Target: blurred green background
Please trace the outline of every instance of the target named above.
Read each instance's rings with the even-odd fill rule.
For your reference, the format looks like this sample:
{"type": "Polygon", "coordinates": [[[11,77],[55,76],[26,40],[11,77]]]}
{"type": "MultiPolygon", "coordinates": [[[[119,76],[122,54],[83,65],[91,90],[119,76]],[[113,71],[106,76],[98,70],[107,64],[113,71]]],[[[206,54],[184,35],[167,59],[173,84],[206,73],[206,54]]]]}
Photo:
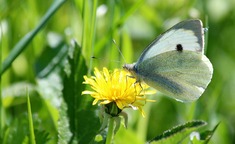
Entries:
{"type": "MultiPolygon", "coordinates": [[[[127,130],[122,127],[115,137],[115,143],[129,143],[134,141],[141,143],[176,125],[192,120],[202,119],[208,123],[208,129],[212,129],[216,124],[221,122],[210,142],[215,143],[235,143],[235,42],[235,0],[195,0],[191,1],[185,0],[112,0],[108,1],[102,0],[69,0],[62,4],[49,20],[44,22],[45,26],[30,40],[11,65],[1,76],[1,130],[0,137],[6,143],[28,143],[28,126],[27,111],[26,86],[29,90],[34,126],[37,142],[46,143],[68,143],[75,139],[81,143],[87,143],[82,139],[89,139],[88,135],[95,135],[100,127],[96,106],[91,106],[91,99],[80,94],[84,87],[81,82],[84,74],[92,75],[93,68],[98,67],[101,71],[102,67],[107,67],[111,70],[122,67],[125,62],[131,63],[136,61],[145,47],[149,44],[160,34],[175,24],[183,20],[192,18],[201,19],[208,30],[206,40],[206,54],[213,65],[214,71],[212,81],[201,98],[197,101],[192,103],[181,103],[160,95],[150,97],[157,102],[145,105],[147,118],[143,118],[138,111],[127,110],[129,117],[129,126],[127,130]],[[81,56],[77,51],[75,56],[70,55],[79,47],[73,44],[75,40],[81,47],[81,56]],[[118,51],[119,46],[126,60],[123,59],[118,51]],[[78,66],[75,70],[71,69],[71,62],[78,66]],[[65,78],[67,73],[71,73],[74,77],[65,78]],[[75,78],[79,80],[72,83],[75,78]],[[89,132],[93,127],[95,131],[89,132]],[[92,60],[92,56],[97,57],[92,60]],[[94,119],[87,119],[93,117],[94,119]]],[[[13,50],[13,48],[23,37],[37,26],[46,12],[53,7],[55,2],[51,0],[29,0],[25,1],[17,0],[0,0],[0,32],[1,62],[5,60],[13,50]]]]}

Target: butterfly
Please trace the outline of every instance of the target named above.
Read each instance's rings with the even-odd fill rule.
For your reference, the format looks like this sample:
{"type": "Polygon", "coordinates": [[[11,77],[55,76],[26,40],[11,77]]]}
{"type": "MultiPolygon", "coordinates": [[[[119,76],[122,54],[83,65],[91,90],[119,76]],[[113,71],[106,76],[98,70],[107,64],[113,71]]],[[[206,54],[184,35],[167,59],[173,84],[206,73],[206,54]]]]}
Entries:
{"type": "Polygon", "coordinates": [[[213,72],[213,68],[211,63],[208,58],[204,54],[204,30],[202,26],[202,22],[197,19],[193,20],[186,20],[179,23],[175,25],[155,39],[143,52],[139,58],[136,63],[123,65],[123,68],[127,70],[136,78],[137,82],[143,81],[150,86],[154,88],[168,96],[182,102],[188,102],[197,100],[203,93],[210,82],[212,77],[213,72]]]}

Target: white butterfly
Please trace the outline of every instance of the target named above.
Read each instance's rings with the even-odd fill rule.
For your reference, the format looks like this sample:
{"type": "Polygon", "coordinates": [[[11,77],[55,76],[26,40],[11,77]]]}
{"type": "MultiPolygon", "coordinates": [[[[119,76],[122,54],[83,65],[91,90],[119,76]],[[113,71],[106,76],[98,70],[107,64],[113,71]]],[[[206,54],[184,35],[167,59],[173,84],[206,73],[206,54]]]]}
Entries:
{"type": "Polygon", "coordinates": [[[170,97],[180,101],[188,102],[189,101],[193,101],[199,98],[202,94],[210,82],[212,77],[213,69],[212,65],[208,58],[204,54],[204,31],[202,27],[202,22],[199,20],[187,20],[179,23],[174,26],[161,35],[155,40],[145,49],[136,63],[130,64],[126,64],[122,67],[131,72],[138,82],[143,81],[152,87],[156,89],[170,97]]]}

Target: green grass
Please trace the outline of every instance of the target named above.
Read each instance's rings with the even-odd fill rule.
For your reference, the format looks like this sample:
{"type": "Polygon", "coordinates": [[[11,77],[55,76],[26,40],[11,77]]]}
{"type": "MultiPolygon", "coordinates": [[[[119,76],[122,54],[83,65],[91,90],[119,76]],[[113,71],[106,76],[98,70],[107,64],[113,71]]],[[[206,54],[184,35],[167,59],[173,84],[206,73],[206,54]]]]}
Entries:
{"type": "MultiPolygon", "coordinates": [[[[83,75],[93,75],[93,68],[107,67],[111,70],[122,67],[125,62],[130,63],[135,62],[145,47],[160,34],[182,19],[200,18],[208,29],[206,37],[206,54],[213,65],[214,69],[213,79],[203,95],[198,101],[191,103],[181,103],[158,94],[151,97],[157,102],[145,104],[146,115],[144,119],[138,111],[125,110],[128,114],[128,129],[124,129],[122,124],[120,129],[115,136],[115,143],[131,142],[143,143],[161,135],[165,131],[177,125],[183,125],[182,130],[189,129],[187,123],[196,120],[203,120],[208,124],[197,130],[197,125],[192,125],[196,130],[201,132],[202,136],[212,136],[208,143],[234,143],[235,118],[234,114],[235,104],[234,90],[235,74],[235,55],[234,51],[235,45],[234,37],[235,7],[233,0],[217,1],[188,1],[180,0],[175,2],[163,0],[157,1],[130,0],[102,1],[94,0],[60,1],[47,1],[42,4],[40,0],[32,1],[23,1],[17,0],[13,1],[1,0],[0,5],[0,27],[1,31],[0,38],[1,71],[0,124],[0,141],[5,144],[24,143],[29,143],[34,134],[36,143],[93,143],[96,135],[100,134],[103,138],[100,143],[104,141],[106,133],[99,131],[101,125],[99,117],[99,107],[92,105],[92,98],[80,94],[86,87],[83,83],[83,75]],[[122,51],[125,59],[120,55],[118,48],[122,51]],[[24,91],[27,87],[28,92],[24,91]]],[[[194,139],[192,143],[201,143],[194,139]]],[[[190,140],[186,138],[185,143],[190,140]]],[[[176,131],[177,136],[180,132],[176,131]]],[[[171,136],[170,140],[175,139],[171,136]]]]}

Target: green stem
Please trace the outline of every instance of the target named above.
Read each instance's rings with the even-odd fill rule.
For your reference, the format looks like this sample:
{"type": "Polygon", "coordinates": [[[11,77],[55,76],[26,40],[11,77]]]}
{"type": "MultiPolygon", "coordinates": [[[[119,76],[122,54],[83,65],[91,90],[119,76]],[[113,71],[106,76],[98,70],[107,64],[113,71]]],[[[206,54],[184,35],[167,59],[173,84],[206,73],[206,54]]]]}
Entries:
{"type": "Polygon", "coordinates": [[[137,135],[138,139],[142,141],[144,143],[146,141],[146,137],[148,125],[149,118],[152,105],[152,103],[148,103],[148,104],[144,106],[145,116],[146,117],[140,117],[138,121],[137,130],[137,135]]]}
{"type": "MultiPolygon", "coordinates": [[[[2,97],[2,92],[1,89],[2,91],[1,87],[2,89],[1,84],[1,76],[3,75],[0,75],[0,138],[3,138],[3,124],[4,126],[3,112],[2,97]]],[[[0,46],[0,72],[2,69],[2,47],[3,45],[1,41],[0,46]]],[[[2,37],[3,36],[2,27],[1,23],[0,26],[1,31],[0,36],[2,37]]]]}
{"type": "Polygon", "coordinates": [[[107,138],[106,139],[106,143],[104,144],[111,144],[113,135],[114,122],[114,118],[111,117],[109,120],[108,131],[107,138]]]}
{"type": "MultiPolygon", "coordinates": [[[[96,19],[96,14],[97,4],[97,0],[94,0],[93,3],[92,17],[91,24],[91,36],[90,40],[91,48],[91,52],[90,57],[92,57],[94,54],[94,49],[95,37],[95,33],[96,19]]],[[[88,69],[89,67],[88,72],[89,77],[91,74],[92,64],[93,60],[91,58],[90,60],[89,66],[88,69]]]]}

